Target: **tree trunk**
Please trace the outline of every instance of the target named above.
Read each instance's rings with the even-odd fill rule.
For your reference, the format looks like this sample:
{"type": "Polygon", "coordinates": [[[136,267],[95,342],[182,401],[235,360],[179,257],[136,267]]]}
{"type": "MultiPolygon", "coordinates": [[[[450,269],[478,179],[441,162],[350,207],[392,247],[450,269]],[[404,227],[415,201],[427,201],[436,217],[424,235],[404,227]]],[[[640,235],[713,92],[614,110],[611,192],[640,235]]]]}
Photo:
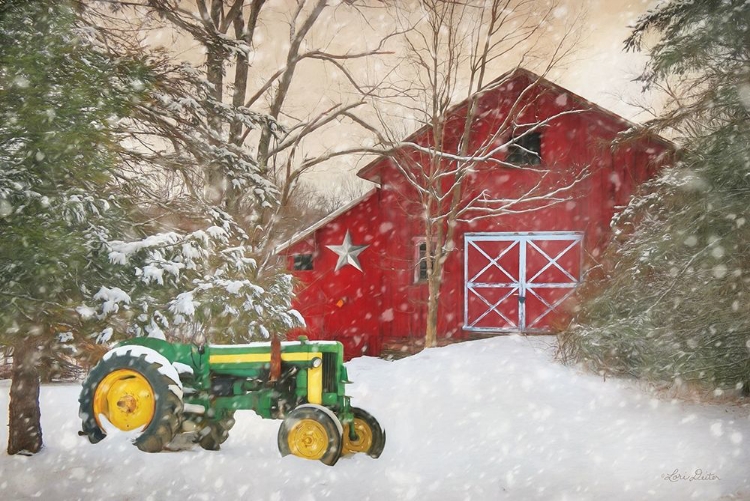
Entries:
{"type": "Polygon", "coordinates": [[[39,452],[43,445],[39,403],[40,385],[38,371],[36,365],[36,348],[33,343],[21,342],[14,347],[13,366],[11,380],[9,412],[9,437],[7,450],[8,454],[13,455],[22,452],[34,453],[39,452]]]}
{"type": "MultiPolygon", "coordinates": [[[[206,50],[206,79],[213,87],[210,95],[216,103],[217,108],[223,101],[223,75],[224,55],[220,46],[208,44],[204,46],[206,50]]],[[[228,185],[226,173],[222,167],[213,162],[203,167],[207,169],[206,180],[206,197],[210,203],[226,210],[226,196],[228,185]]],[[[207,106],[207,118],[208,126],[218,138],[222,136],[222,120],[220,114],[211,106],[207,106]]],[[[212,137],[210,141],[213,146],[221,146],[221,142],[212,137]]]]}
{"type": "MultiPolygon", "coordinates": [[[[439,270],[433,269],[428,278],[428,286],[429,292],[427,310],[426,328],[425,337],[425,348],[437,347],[438,310],[439,306],[440,278],[439,270]]],[[[433,267],[437,264],[433,262],[433,267]]]]}

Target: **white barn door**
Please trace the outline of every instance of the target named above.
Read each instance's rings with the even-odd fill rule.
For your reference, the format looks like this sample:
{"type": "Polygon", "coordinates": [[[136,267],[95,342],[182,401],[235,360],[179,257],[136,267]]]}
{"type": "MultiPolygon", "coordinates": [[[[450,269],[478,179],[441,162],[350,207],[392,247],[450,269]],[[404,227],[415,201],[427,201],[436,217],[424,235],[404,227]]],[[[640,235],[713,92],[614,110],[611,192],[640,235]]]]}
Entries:
{"type": "Polygon", "coordinates": [[[537,232],[533,233],[465,233],[464,271],[465,275],[464,308],[464,330],[480,332],[527,331],[541,331],[547,329],[554,318],[555,309],[572,295],[580,280],[583,234],[576,232],[537,232]]]}

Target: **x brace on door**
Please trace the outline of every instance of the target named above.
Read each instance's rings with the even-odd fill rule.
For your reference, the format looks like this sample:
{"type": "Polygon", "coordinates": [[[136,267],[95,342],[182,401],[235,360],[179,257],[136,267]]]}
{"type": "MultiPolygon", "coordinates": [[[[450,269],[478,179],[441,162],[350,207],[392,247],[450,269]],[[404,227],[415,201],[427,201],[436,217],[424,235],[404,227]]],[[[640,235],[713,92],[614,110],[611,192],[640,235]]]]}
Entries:
{"type": "Polygon", "coordinates": [[[464,329],[471,331],[522,331],[543,329],[550,314],[572,294],[579,282],[582,234],[577,232],[537,232],[533,233],[481,233],[465,235],[465,260],[464,329]]]}

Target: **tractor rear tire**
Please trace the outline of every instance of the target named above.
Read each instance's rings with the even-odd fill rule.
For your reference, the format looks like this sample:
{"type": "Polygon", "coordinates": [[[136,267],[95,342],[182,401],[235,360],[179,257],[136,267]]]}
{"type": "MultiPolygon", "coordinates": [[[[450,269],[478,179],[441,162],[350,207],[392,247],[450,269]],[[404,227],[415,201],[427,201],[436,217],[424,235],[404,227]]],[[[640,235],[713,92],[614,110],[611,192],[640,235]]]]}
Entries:
{"type": "Polygon", "coordinates": [[[206,433],[198,442],[203,449],[215,451],[220,449],[220,447],[228,438],[229,432],[235,424],[234,412],[231,412],[224,418],[218,421],[207,423],[204,429],[199,432],[201,435],[206,433]]]}
{"type": "Polygon", "coordinates": [[[116,428],[127,431],[143,428],[141,433],[133,442],[141,450],[147,452],[160,452],[171,442],[181,425],[183,407],[180,382],[167,375],[168,370],[160,370],[169,361],[153,350],[138,347],[131,353],[130,349],[117,348],[110,356],[106,355],[92,370],[84,381],[79,400],[79,415],[82,420],[82,430],[91,443],[97,443],[106,437],[106,433],[99,416],[103,416],[116,428]]]}
{"type": "Polygon", "coordinates": [[[346,456],[356,453],[364,453],[376,459],[381,455],[385,445],[386,440],[386,436],[385,432],[375,418],[367,412],[362,409],[353,406],[351,409],[354,415],[353,423],[345,427],[343,435],[343,447],[342,454],[346,456]],[[350,426],[353,425],[358,438],[354,441],[350,439],[349,434],[350,426]]]}
{"type": "Polygon", "coordinates": [[[331,411],[324,407],[312,404],[306,404],[293,409],[286,417],[280,427],[278,435],[278,447],[282,457],[291,454],[305,459],[318,460],[329,466],[333,466],[338,460],[341,455],[343,441],[341,425],[336,417],[331,411]]]}

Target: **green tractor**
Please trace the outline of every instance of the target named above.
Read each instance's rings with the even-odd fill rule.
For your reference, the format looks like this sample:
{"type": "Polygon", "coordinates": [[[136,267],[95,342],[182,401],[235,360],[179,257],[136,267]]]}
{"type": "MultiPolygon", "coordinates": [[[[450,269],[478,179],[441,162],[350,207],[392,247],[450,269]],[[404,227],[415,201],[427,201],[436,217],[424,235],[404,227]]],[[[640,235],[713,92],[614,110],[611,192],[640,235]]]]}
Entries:
{"type": "Polygon", "coordinates": [[[342,456],[361,452],[377,459],[384,448],[386,435],[376,419],[364,410],[352,406],[343,389],[349,381],[343,362],[343,347],[339,342],[309,341],[303,336],[296,342],[253,343],[244,345],[206,345],[176,344],[152,338],[138,338],[126,341],[107,352],[86,378],[79,398],[82,433],[94,444],[106,437],[107,422],[117,429],[125,431],[143,429],[134,442],[139,449],[148,452],[159,452],[178,442],[193,442],[208,450],[218,450],[234,424],[236,410],[252,410],[264,418],[283,419],[278,434],[278,447],[283,456],[290,454],[332,465],[342,456]]]}

